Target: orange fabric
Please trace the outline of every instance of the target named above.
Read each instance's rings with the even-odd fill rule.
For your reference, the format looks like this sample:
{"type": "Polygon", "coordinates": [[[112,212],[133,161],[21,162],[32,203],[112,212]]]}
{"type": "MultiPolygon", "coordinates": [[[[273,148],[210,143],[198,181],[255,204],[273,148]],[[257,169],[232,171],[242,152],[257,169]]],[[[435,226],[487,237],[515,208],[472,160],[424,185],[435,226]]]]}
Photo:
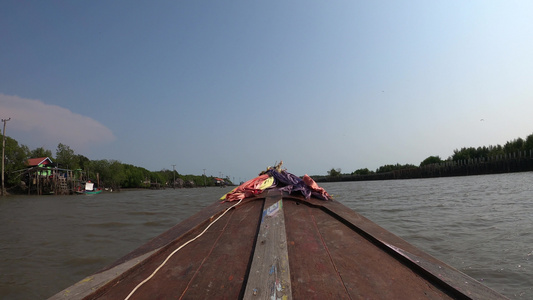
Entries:
{"type": "Polygon", "coordinates": [[[259,194],[263,191],[260,187],[265,180],[269,178],[269,174],[265,174],[259,176],[244,183],[232,191],[225,195],[225,201],[235,201],[239,200],[259,194]]]}
{"type": "Polygon", "coordinates": [[[331,199],[331,197],[324,189],[319,186],[318,185],[311,177],[306,174],[305,174],[303,178],[304,183],[308,186],[309,186],[312,191],[317,193],[321,195],[324,199],[331,199]]]}

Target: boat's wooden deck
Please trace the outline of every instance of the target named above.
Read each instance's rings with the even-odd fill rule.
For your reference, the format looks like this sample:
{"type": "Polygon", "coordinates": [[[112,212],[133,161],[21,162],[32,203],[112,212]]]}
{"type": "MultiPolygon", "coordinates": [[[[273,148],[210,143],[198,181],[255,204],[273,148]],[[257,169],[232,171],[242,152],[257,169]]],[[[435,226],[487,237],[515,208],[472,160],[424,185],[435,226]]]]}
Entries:
{"type": "MultiPolygon", "coordinates": [[[[304,299],[447,299],[455,298],[500,299],[504,297],[421,251],[337,202],[316,200],[304,201],[302,197],[284,196],[282,210],[285,226],[286,240],[278,243],[285,243],[289,263],[290,287],[283,282],[282,288],[290,291],[289,298],[304,299]]],[[[265,243],[261,229],[261,217],[266,203],[281,199],[281,193],[271,190],[268,197],[264,194],[244,202],[227,213],[201,237],[177,252],[153,278],[137,290],[131,299],[236,299],[245,297],[247,285],[255,284],[259,271],[251,271],[255,251],[265,243]]],[[[56,298],[125,299],[137,284],[149,276],[175,249],[201,232],[208,225],[210,217],[218,214],[233,203],[216,203],[133,252],[105,270],[54,296],[56,298]]],[[[277,291],[257,291],[254,286],[248,286],[248,293],[252,288],[257,298],[265,299],[277,291]]]]}

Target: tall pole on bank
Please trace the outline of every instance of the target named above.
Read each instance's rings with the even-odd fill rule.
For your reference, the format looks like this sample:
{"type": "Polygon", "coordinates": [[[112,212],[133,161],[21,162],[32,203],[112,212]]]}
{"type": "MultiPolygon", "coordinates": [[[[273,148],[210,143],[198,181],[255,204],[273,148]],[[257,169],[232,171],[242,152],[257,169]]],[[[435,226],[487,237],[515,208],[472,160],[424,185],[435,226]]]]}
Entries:
{"type": "Polygon", "coordinates": [[[206,177],[205,173],[206,169],[203,169],[204,184],[204,187],[206,187],[206,177]]]}
{"type": "Polygon", "coordinates": [[[175,164],[171,166],[173,166],[173,187],[175,190],[175,167],[176,165],[175,164]]]}
{"type": "Polygon", "coordinates": [[[12,118],[7,118],[9,119],[4,119],[0,120],[3,122],[3,132],[2,151],[2,167],[1,182],[2,180],[1,187],[1,195],[4,196],[5,196],[4,176],[5,156],[5,140],[6,136],[5,134],[6,126],[6,122],[10,120],[12,118]]]}

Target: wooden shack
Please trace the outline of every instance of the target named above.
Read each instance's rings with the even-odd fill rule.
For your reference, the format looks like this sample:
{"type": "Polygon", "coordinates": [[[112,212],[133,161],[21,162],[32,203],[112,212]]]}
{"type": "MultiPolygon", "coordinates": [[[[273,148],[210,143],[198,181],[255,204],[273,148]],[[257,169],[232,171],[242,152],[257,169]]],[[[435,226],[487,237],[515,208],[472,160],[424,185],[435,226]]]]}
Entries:
{"type": "Polygon", "coordinates": [[[71,194],[77,185],[79,185],[79,180],[76,179],[72,170],[61,168],[48,157],[41,157],[37,158],[31,158],[26,161],[27,168],[25,170],[21,170],[22,174],[22,180],[25,184],[28,194],[35,194],[39,195],[52,194],[64,195],[71,194]]]}

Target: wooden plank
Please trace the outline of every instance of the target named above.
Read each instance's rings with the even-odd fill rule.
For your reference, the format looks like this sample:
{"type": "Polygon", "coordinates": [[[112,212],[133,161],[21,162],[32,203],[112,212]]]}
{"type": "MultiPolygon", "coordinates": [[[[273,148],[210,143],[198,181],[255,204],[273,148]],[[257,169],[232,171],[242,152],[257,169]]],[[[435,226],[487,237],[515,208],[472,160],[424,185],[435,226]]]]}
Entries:
{"type": "MultiPolygon", "coordinates": [[[[415,247],[399,237],[388,231],[347,207],[336,201],[323,201],[311,198],[306,204],[316,207],[321,207],[323,211],[332,216],[337,222],[341,222],[378,247],[412,270],[414,272],[428,280],[433,284],[438,286],[454,297],[460,298],[465,297],[475,299],[507,299],[507,298],[461,272],[415,247]]],[[[287,197],[289,198],[298,201],[298,198],[287,197]]]]}
{"type": "Polygon", "coordinates": [[[264,201],[250,201],[237,206],[230,222],[217,242],[210,256],[206,258],[204,263],[198,270],[197,276],[190,282],[188,291],[183,295],[182,299],[239,299],[244,291],[244,283],[248,274],[249,264],[252,258],[255,239],[258,229],[264,201]]]}
{"type": "MultiPolygon", "coordinates": [[[[203,236],[183,248],[169,259],[167,263],[148,281],[137,290],[131,299],[166,299],[175,295],[180,295],[185,291],[199,269],[200,269],[205,258],[209,256],[221,234],[223,234],[224,228],[231,219],[234,213],[233,209],[211,227],[203,236]]],[[[178,242],[165,247],[122,276],[115,279],[103,288],[91,295],[90,299],[124,299],[137,285],[148,277],[173,251],[186,242],[200,233],[203,229],[203,227],[188,233],[178,242]]]]}
{"type": "Polygon", "coordinates": [[[284,216],[283,203],[280,190],[270,190],[267,195],[264,208],[253,258],[247,284],[244,295],[244,299],[292,299],[286,233],[284,216]]]}
{"type": "MultiPolygon", "coordinates": [[[[216,298],[235,299],[239,297],[247,271],[258,225],[258,221],[262,208],[262,201],[251,201],[241,205],[230,211],[199,238],[177,252],[153,278],[137,290],[131,299],[167,299],[183,297],[183,299],[211,299],[216,298]]],[[[177,243],[144,261],[142,265],[129,272],[128,276],[121,278],[118,282],[110,284],[104,289],[95,294],[94,298],[103,299],[123,299],[134,289],[137,284],[149,276],[171,252],[192,237],[196,236],[203,227],[187,234],[186,238],[177,243]]]]}
{"type": "Polygon", "coordinates": [[[450,299],[454,298],[449,296],[390,255],[331,216],[318,209],[308,208],[312,219],[319,231],[333,263],[349,294],[351,299],[394,299],[403,294],[410,299],[450,299]]]}
{"type": "Polygon", "coordinates": [[[157,237],[121,258],[105,268],[56,294],[52,298],[62,299],[66,297],[69,299],[81,299],[87,297],[91,294],[101,294],[107,291],[108,288],[113,286],[120,281],[143,268],[146,263],[152,260],[166,250],[164,249],[172,244],[179,243],[182,238],[185,242],[188,236],[200,231],[213,219],[224,211],[228,207],[233,203],[221,203],[217,201],[157,237]]]}
{"type": "Polygon", "coordinates": [[[284,197],[284,201],[285,219],[287,231],[288,250],[290,263],[292,284],[292,294],[294,299],[351,299],[334,265],[319,231],[313,221],[310,211],[306,205],[299,202],[288,200],[284,197]]]}

